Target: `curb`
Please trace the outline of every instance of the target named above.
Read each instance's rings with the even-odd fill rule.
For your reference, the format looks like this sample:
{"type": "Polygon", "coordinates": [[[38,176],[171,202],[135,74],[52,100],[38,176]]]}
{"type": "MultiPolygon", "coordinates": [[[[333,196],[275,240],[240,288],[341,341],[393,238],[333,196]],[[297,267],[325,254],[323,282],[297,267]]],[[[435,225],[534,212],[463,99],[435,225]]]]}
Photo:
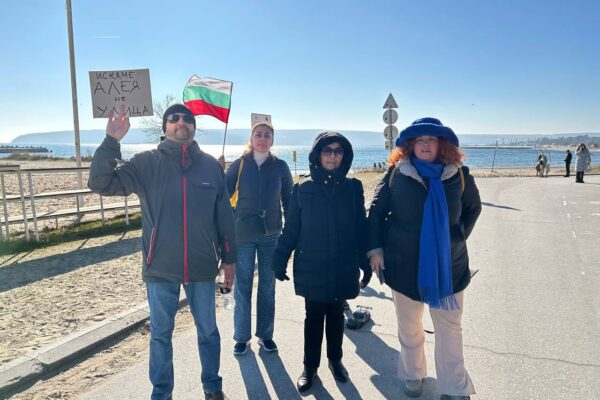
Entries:
{"type": "MultiPolygon", "coordinates": [[[[58,368],[75,358],[91,351],[103,343],[120,334],[138,326],[149,319],[149,308],[146,302],[132,308],[116,316],[90,326],[74,334],[68,336],[29,354],[18,358],[0,367],[0,395],[3,395],[27,383],[38,380],[40,376],[58,368]]],[[[183,293],[180,297],[178,309],[188,304],[183,293]]]]}

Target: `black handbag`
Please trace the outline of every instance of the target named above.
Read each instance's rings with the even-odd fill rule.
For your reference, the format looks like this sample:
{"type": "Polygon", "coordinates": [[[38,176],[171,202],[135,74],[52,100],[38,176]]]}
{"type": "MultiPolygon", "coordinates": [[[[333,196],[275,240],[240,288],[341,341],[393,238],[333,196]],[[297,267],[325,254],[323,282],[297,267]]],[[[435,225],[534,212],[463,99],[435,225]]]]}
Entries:
{"type": "Polygon", "coordinates": [[[244,244],[250,242],[259,240],[264,237],[267,231],[265,219],[265,212],[264,210],[260,213],[244,213],[236,217],[236,240],[237,244],[244,244]]]}

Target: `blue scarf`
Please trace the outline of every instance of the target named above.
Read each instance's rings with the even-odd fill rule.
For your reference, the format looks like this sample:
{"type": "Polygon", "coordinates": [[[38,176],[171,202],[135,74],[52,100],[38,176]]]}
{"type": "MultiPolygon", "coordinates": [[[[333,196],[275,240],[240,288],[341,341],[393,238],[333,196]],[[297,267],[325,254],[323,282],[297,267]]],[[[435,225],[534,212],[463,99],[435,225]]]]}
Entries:
{"type": "Polygon", "coordinates": [[[438,163],[433,163],[420,160],[415,157],[411,157],[411,162],[423,179],[429,181],[428,195],[424,204],[419,253],[418,278],[418,287],[422,301],[432,308],[441,308],[447,310],[454,310],[459,308],[453,293],[452,278],[452,268],[448,209],[444,187],[440,179],[445,165],[438,163]]]}

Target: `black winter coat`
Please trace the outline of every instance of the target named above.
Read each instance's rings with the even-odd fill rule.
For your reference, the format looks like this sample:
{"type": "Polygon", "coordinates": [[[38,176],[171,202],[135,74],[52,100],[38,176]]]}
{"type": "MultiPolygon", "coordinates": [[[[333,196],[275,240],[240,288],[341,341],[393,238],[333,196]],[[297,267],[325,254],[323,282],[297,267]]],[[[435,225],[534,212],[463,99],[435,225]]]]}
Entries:
{"type": "Polygon", "coordinates": [[[226,173],[227,188],[230,194],[234,194],[242,157],[244,161],[238,188],[238,199],[235,211],[236,225],[240,223],[240,217],[250,214],[265,214],[266,235],[280,233],[282,228],[282,208],[285,215],[291,194],[293,182],[290,170],[286,162],[274,156],[270,155],[260,168],[255,161],[251,152],[233,161],[226,173]]]}
{"type": "Polygon", "coordinates": [[[366,257],[366,216],[362,183],[358,180],[345,178],[353,157],[351,145],[342,135],[332,132],[318,136],[310,156],[311,178],[295,185],[293,191],[283,230],[273,257],[272,267],[276,274],[285,272],[290,255],[294,251],[293,275],[296,294],[312,301],[329,302],[339,301],[356,297],[359,292],[359,265],[370,276],[371,272],[366,257]],[[317,162],[322,147],[335,141],[339,142],[345,150],[341,167],[333,173],[327,173],[317,162]]]}
{"type": "MultiPolygon", "coordinates": [[[[402,161],[397,165],[398,170],[394,173],[391,188],[389,182],[392,168],[385,173],[375,189],[375,194],[370,208],[368,222],[369,228],[369,250],[384,249],[384,273],[386,284],[391,288],[416,301],[422,301],[418,289],[418,268],[420,237],[424,205],[428,192],[427,184],[423,181],[409,161],[402,161]]],[[[457,166],[452,164],[446,166],[442,175],[442,180],[447,200],[450,232],[453,285],[454,294],[464,290],[470,282],[469,263],[466,241],[472,231],[481,211],[481,202],[475,182],[467,167],[462,167],[464,175],[464,193],[462,189],[461,178],[457,166]]]]}

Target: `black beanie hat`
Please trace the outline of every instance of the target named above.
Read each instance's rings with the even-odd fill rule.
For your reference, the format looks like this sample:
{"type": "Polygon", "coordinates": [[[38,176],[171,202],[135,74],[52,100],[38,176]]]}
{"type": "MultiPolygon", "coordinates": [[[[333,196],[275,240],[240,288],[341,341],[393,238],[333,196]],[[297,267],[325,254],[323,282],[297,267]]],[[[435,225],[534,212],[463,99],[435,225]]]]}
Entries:
{"type": "MultiPolygon", "coordinates": [[[[167,131],[166,130],[167,116],[168,116],[175,113],[183,113],[188,114],[193,116],[193,114],[190,109],[186,106],[182,104],[174,104],[172,105],[166,109],[163,115],[162,125],[162,129],[163,133],[167,131]]],[[[194,129],[196,129],[196,123],[194,118],[194,129]]]]}

